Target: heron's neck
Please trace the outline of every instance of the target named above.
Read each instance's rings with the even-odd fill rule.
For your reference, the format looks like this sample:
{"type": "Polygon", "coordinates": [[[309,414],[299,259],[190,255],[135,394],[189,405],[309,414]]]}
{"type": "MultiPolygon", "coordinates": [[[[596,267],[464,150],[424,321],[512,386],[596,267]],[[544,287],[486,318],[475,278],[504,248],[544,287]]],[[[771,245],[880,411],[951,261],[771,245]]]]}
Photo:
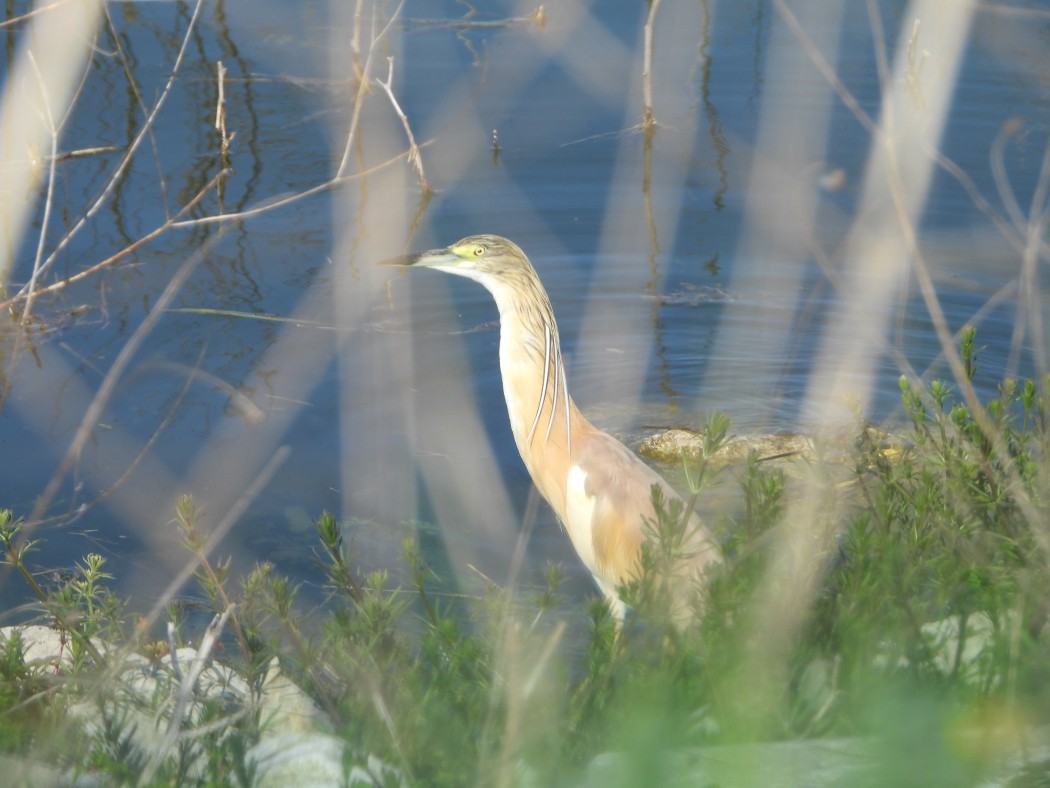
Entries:
{"type": "Polygon", "coordinates": [[[538,279],[534,278],[526,292],[520,287],[513,288],[489,287],[497,303],[500,314],[500,360],[504,391],[514,437],[524,461],[529,465],[541,454],[548,455],[553,452],[572,458],[572,434],[583,419],[569,395],[558,330],[549,299],[538,279]]]}

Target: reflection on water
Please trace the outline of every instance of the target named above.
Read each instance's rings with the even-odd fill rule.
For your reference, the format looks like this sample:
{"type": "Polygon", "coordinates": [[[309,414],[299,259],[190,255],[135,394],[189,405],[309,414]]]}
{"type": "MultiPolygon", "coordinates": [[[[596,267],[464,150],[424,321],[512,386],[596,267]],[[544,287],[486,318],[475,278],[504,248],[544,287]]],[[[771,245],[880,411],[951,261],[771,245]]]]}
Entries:
{"type": "MultiPolygon", "coordinates": [[[[710,410],[727,410],[739,431],[801,430],[811,426],[802,405],[829,327],[851,324],[857,295],[843,277],[873,139],[859,117],[879,118],[880,87],[864,4],[847,3],[804,24],[805,40],[763,2],[663,8],[657,29],[653,134],[639,133],[642,5],[562,3],[548,8],[545,23],[444,26],[463,15],[458,3],[419,2],[375,49],[372,76],[385,79],[394,56],[394,91],[422,148],[422,163],[437,195],[426,204],[404,154],[405,132],[378,88],[354,111],[367,45],[355,56],[352,18],[280,3],[207,6],[193,28],[186,4],[143,3],[115,6],[60,140],[59,151],[96,151],[58,160],[44,254],[53,256],[26,335],[5,334],[0,442],[8,451],[0,505],[30,516],[123,348],[186,260],[204,248],[206,255],[113,383],[107,402],[43,511],[44,565],[68,565],[89,550],[103,552],[145,608],[185,560],[170,522],[173,497],[191,490],[213,524],[244,505],[222,547],[242,569],[263,558],[316,587],[309,519],[326,508],[352,519],[364,566],[397,565],[401,537],[414,534],[418,518],[441,524],[421,535],[437,566],[468,590],[505,577],[531,486],[510,439],[497,363],[496,311],[487,292],[471,283],[424,274],[409,281],[373,263],[409,248],[430,248],[479,231],[514,238],[532,258],[555,303],[573,396],[601,427],[632,437],[640,424],[695,424],[710,410]],[[279,208],[229,222],[202,221],[326,185],[345,152],[352,177],[279,208]],[[187,28],[190,42],[165,103],[125,169],[118,166],[166,84],[187,28]],[[233,137],[227,161],[214,123],[223,61],[225,125],[233,137]],[[813,60],[814,47],[841,81],[835,90],[813,60]],[[261,484],[259,471],[282,450],[289,457],[261,484]]],[[[1041,359],[1042,267],[1023,273],[1024,227],[1046,142],[1039,59],[1011,54],[1046,50],[1048,28],[986,10],[968,44],[920,221],[922,252],[950,333],[979,322],[980,390],[987,395],[1002,374],[1031,374],[1041,359]],[[1026,124],[1006,126],[1023,108],[1026,124]]],[[[872,392],[866,410],[877,419],[895,417],[899,374],[949,374],[922,293],[909,276],[880,308],[887,328],[855,387],[872,392]]],[[[566,538],[541,506],[524,583],[536,583],[548,559],[571,567],[574,596],[590,592],[566,538]]],[[[43,219],[43,202],[18,254],[11,295],[30,279],[43,219]]],[[[887,51],[893,53],[903,3],[883,4],[887,51]]],[[[9,68],[21,26],[7,28],[9,68]]]]}

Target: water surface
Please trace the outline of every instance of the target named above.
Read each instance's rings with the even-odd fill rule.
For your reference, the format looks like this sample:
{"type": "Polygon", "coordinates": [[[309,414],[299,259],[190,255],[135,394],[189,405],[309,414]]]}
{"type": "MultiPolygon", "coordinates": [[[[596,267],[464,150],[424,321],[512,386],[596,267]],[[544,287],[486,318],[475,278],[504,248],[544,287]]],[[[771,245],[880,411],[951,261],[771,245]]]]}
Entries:
{"type": "MultiPolygon", "coordinates": [[[[710,410],[728,411],[738,432],[799,431],[817,427],[804,405],[829,328],[853,317],[847,239],[864,238],[856,222],[874,139],[857,112],[878,120],[883,93],[875,55],[882,46],[891,60],[907,22],[904,3],[883,3],[877,31],[864,2],[831,4],[798,35],[786,23],[782,5],[767,2],[663,4],[658,22],[653,96],[658,129],[648,138],[640,130],[643,3],[548,3],[544,27],[523,19],[534,6],[494,2],[467,19],[462,3],[411,1],[374,51],[371,78],[385,80],[394,57],[394,90],[416,136],[434,196],[425,202],[416,176],[402,160],[285,206],[239,220],[172,227],[100,271],[37,299],[28,338],[5,335],[0,443],[6,450],[0,504],[28,517],[57,469],[108,370],[182,265],[197,265],[124,370],[86,445],[42,510],[40,566],[69,566],[88,551],[102,552],[125,590],[145,609],[186,559],[171,521],[174,495],[191,491],[212,527],[241,501],[245,506],[219,550],[242,568],[267,559],[320,595],[310,520],[325,508],[347,520],[365,570],[397,566],[401,537],[416,534],[449,584],[471,593],[506,579],[532,487],[510,438],[497,364],[498,316],[488,294],[474,283],[424,271],[403,277],[374,263],[395,253],[440,246],[477,231],[505,234],[527,250],[552,295],[574,398],[598,425],[633,439],[645,425],[697,425],[710,410]],[[813,124],[804,166],[778,171],[776,112],[813,124]],[[823,53],[838,81],[838,94],[814,64],[812,46],[823,53]],[[791,220],[797,205],[813,205],[811,227],[791,220]]],[[[327,182],[342,160],[357,94],[352,11],[341,4],[205,3],[162,111],[109,197],[63,248],[42,281],[55,284],[104,260],[161,226],[227,165],[230,174],[181,218],[191,220],[238,212],[327,182]],[[226,66],[226,125],[235,135],[225,161],[215,123],[217,60],[226,66]]],[[[976,322],[982,349],[977,387],[987,396],[1004,374],[1032,374],[1046,365],[1039,356],[1045,253],[1026,281],[1010,204],[1035,215],[1047,138],[1050,22],[1034,3],[1011,13],[988,8],[976,13],[952,94],[936,165],[916,228],[949,332],[976,322]]],[[[58,162],[44,253],[54,249],[104,188],[145,117],[121,64],[113,32],[104,29],[58,149],[113,148],[58,162]]],[[[905,277],[888,306],[880,348],[856,382],[868,418],[898,417],[898,375],[949,375],[915,277],[905,277]]],[[[192,5],[126,2],[106,6],[138,89],[147,104],[161,93],[191,19],[192,5]]],[[[376,167],[406,151],[405,131],[374,81],[350,147],[348,174],[376,167]]],[[[549,559],[567,567],[572,599],[590,593],[589,582],[548,509],[539,507],[521,582],[534,586],[549,559]]],[[[19,247],[11,294],[29,279],[42,226],[44,198],[19,247]]],[[[937,40],[920,39],[915,74],[937,71],[937,40]]],[[[25,23],[6,28],[6,68],[12,65],[25,23]]],[[[20,600],[22,591],[10,578],[1,592],[20,600]]],[[[361,37],[367,54],[371,11],[361,37]]]]}

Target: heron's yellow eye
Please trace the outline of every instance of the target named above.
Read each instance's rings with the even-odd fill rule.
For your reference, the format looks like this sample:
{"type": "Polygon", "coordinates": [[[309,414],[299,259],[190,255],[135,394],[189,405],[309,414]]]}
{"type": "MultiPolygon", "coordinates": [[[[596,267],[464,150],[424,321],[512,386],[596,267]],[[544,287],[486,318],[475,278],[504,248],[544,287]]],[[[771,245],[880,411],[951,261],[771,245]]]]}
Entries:
{"type": "Polygon", "coordinates": [[[476,257],[481,257],[486,253],[486,248],[482,245],[476,245],[473,250],[473,255],[476,257]]]}

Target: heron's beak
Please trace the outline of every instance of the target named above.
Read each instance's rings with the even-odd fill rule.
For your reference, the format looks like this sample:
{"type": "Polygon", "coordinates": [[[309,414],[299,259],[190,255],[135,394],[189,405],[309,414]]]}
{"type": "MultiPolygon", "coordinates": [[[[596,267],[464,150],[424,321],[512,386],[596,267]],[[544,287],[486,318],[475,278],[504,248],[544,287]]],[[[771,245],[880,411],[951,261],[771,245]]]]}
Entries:
{"type": "Polygon", "coordinates": [[[412,254],[388,259],[381,261],[380,265],[388,266],[409,267],[413,266],[420,267],[452,267],[463,261],[449,249],[436,249],[425,252],[412,254]]]}

